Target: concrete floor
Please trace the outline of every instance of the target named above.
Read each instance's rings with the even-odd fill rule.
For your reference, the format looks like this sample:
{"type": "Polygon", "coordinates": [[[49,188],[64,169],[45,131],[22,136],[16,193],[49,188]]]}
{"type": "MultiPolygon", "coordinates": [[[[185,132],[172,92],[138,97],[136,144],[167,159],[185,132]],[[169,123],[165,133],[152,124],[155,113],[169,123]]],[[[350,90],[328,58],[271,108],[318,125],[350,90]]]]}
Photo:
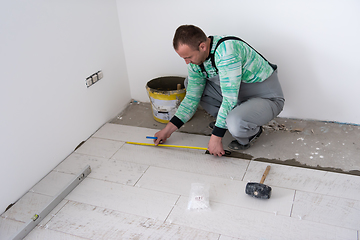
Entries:
{"type": "MultiPolygon", "coordinates": [[[[300,120],[281,118],[276,118],[267,125],[263,126],[265,131],[257,141],[248,149],[240,153],[233,152],[230,156],[250,160],[264,162],[276,163],[286,165],[351,174],[360,176],[360,126],[316,121],[300,120]]],[[[111,123],[156,129],[162,129],[166,124],[160,123],[154,120],[150,103],[145,103],[132,101],[125,110],[110,122],[111,123]]],[[[191,120],[178,130],[180,132],[210,136],[212,130],[207,125],[215,119],[200,108],[191,120]]],[[[227,149],[227,145],[233,140],[232,136],[227,132],[223,139],[224,149],[227,149]]]]}

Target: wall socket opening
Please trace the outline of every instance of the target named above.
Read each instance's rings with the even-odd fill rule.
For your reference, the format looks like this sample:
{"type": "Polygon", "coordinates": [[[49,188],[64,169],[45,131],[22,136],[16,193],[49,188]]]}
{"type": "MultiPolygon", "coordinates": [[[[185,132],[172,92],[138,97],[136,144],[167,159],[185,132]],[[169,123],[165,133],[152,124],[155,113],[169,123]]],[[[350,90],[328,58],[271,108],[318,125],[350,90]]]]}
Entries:
{"type": "Polygon", "coordinates": [[[91,75],[85,79],[85,81],[87,88],[88,88],[103,78],[103,73],[101,70],[91,75]]]}

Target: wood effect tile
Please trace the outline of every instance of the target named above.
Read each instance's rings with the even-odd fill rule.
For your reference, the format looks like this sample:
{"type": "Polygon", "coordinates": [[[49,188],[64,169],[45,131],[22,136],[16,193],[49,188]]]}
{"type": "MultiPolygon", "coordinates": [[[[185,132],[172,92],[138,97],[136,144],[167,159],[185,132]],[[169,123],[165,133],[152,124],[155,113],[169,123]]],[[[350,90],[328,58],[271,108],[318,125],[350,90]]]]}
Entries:
{"type": "MultiPolygon", "coordinates": [[[[115,124],[107,123],[92,136],[96,138],[101,138],[108,139],[125,142],[128,141],[134,142],[153,143],[153,140],[149,139],[146,139],[146,136],[152,136],[160,130],[145,128],[137,127],[115,124]]],[[[204,136],[200,135],[183,133],[179,132],[174,132],[170,138],[166,142],[166,144],[175,145],[193,146],[202,147],[206,148],[209,140],[209,136],[204,136]]]]}
{"type": "Polygon", "coordinates": [[[77,236],[79,236],[90,239],[124,239],[212,239],[216,240],[219,238],[219,234],[204,231],[189,227],[181,226],[164,222],[141,216],[134,215],[81,203],[72,202],[70,201],[52,220],[48,225],[49,228],[60,232],[65,232],[77,236]]]}
{"type": "Polygon", "coordinates": [[[96,138],[100,138],[113,140],[125,142],[128,141],[137,141],[142,140],[150,142],[152,142],[148,139],[146,139],[146,136],[153,136],[158,130],[154,129],[137,127],[131,126],[121,125],[117,124],[107,123],[98,130],[92,137],[96,138]]]}
{"type": "Polygon", "coordinates": [[[75,153],[73,153],[59,165],[53,171],[75,174],[79,173],[86,165],[90,165],[91,169],[91,174],[87,177],[103,180],[124,184],[129,185],[134,185],[146,170],[148,167],[148,165],[138,164],[136,163],[118,160],[113,160],[92,156],[75,153]]]}
{"type": "Polygon", "coordinates": [[[271,164],[255,161],[251,161],[244,178],[245,181],[260,181],[262,175],[267,165],[271,165],[271,169],[264,183],[271,186],[276,186],[308,192],[317,193],[332,196],[357,200],[360,200],[360,177],[351,175],[302,168],[287,166],[276,164],[271,164]]]}
{"type": "Polygon", "coordinates": [[[167,216],[177,200],[179,196],[178,195],[134,187],[127,186],[125,185],[88,178],[85,178],[83,182],[66,197],[66,199],[74,201],[88,204],[128,213],[147,217],[155,219],[164,220],[167,216]]]}
{"type": "Polygon", "coordinates": [[[312,193],[297,191],[295,197],[294,205],[292,212],[292,217],[296,218],[300,218],[305,220],[333,225],[356,230],[360,229],[360,201],[335,197],[312,193]]]}
{"type": "Polygon", "coordinates": [[[80,172],[86,165],[90,165],[91,169],[91,176],[92,178],[97,169],[101,168],[102,164],[109,158],[105,158],[94,156],[81,154],[79,153],[74,152],[70,155],[60,163],[57,167],[53,169],[53,172],[57,172],[70,174],[74,174],[74,175],[80,172]]]}
{"type": "Polygon", "coordinates": [[[285,239],[300,240],[306,239],[317,240],[321,240],[325,239],[330,240],[340,239],[345,240],[354,240],[358,237],[355,230],[322,224],[294,218],[262,212],[220,203],[211,202],[211,211],[187,211],[187,198],[182,196],[179,200],[166,221],[181,225],[190,226],[199,229],[242,239],[258,239],[281,240],[285,239]]]}
{"type": "MultiPolygon", "coordinates": [[[[36,226],[24,239],[25,240],[30,240],[37,239],[35,240],[41,239],[62,240],[66,239],[67,240],[78,240],[85,239],[79,237],[73,236],[69,234],[55,231],[47,229],[47,227],[36,226]]],[[[0,220],[0,239],[3,240],[9,240],[13,238],[19,231],[23,229],[25,223],[1,217],[0,220]]]]}
{"type": "Polygon", "coordinates": [[[65,187],[74,179],[75,175],[71,174],[56,172],[52,171],[47,175],[31,189],[30,188],[30,192],[33,192],[42,194],[50,196],[54,196],[65,187]]]}
{"type": "Polygon", "coordinates": [[[75,152],[99,157],[108,158],[112,157],[115,153],[115,152],[125,143],[116,141],[104,139],[94,138],[89,138],[85,143],[78,148],[75,152]]]}
{"type": "Polygon", "coordinates": [[[176,170],[178,170],[195,173],[232,179],[242,180],[249,161],[245,160],[225,157],[217,157],[203,153],[203,151],[188,151],[171,148],[167,148],[147,146],[142,146],[126,144],[112,157],[112,159],[128,161],[134,162],[140,164],[155,166],[176,170]]]}
{"type": "MultiPolygon", "coordinates": [[[[20,221],[24,223],[28,222],[34,215],[40,213],[40,211],[44,209],[47,205],[53,198],[53,197],[43,195],[35,193],[28,192],[17,202],[9,210],[4,213],[4,217],[6,217],[13,220],[20,221]]],[[[45,225],[52,217],[54,215],[65,205],[67,201],[63,199],[47,216],[43,216],[44,218],[40,223],[40,225],[45,225]]]]}
{"type": "Polygon", "coordinates": [[[179,195],[188,196],[191,188],[191,183],[199,183],[208,184],[210,188],[209,192],[211,201],[229,204],[257,210],[269,212],[275,214],[290,216],[295,191],[288,189],[274,187],[272,191],[273,193],[270,199],[266,200],[253,198],[245,194],[245,188],[247,183],[242,181],[228,179],[173,170],[155,167],[150,167],[141,179],[136,185],[138,187],[171,193],[179,195]]]}
{"type": "Polygon", "coordinates": [[[37,227],[27,235],[24,239],[25,240],[37,240],[42,239],[61,240],[84,240],[85,238],[80,237],[72,235],[67,233],[51,230],[45,227],[37,227]]]}
{"type": "Polygon", "coordinates": [[[24,224],[25,223],[10,219],[4,217],[0,217],[0,239],[3,240],[7,240],[14,236],[23,226],[24,224]]]}

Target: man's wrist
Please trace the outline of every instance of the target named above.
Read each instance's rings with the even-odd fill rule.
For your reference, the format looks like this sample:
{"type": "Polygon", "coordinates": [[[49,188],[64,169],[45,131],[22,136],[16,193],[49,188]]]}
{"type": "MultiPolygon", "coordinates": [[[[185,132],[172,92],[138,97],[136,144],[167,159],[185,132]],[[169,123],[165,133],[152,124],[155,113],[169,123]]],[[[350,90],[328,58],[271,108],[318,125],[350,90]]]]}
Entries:
{"type": "Polygon", "coordinates": [[[227,129],[220,128],[216,126],[214,126],[212,133],[214,135],[222,138],[225,134],[227,129]]]}
{"type": "Polygon", "coordinates": [[[171,123],[175,125],[178,129],[184,124],[178,117],[174,116],[173,116],[170,121],[171,123]]]}

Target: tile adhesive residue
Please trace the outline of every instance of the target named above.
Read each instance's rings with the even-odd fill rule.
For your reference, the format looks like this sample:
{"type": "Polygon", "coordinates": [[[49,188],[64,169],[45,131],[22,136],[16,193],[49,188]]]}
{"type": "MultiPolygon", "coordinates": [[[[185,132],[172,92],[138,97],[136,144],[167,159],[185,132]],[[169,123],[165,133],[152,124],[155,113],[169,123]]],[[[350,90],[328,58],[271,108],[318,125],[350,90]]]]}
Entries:
{"type": "MultiPolygon", "coordinates": [[[[355,170],[345,171],[340,168],[328,167],[323,167],[318,165],[316,166],[311,166],[300,162],[295,159],[288,159],[284,160],[278,159],[272,159],[261,157],[256,158],[250,154],[238,152],[232,152],[230,157],[238,158],[255,161],[284,165],[309,169],[317,170],[321,170],[331,172],[360,176],[360,170],[355,170]]],[[[276,131],[285,131],[294,133],[298,133],[303,131],[305,129],[299,128],[291,129],[287,128],[284,124],[280,124],[273,120],[266,125],[262,127],[266,129],[270,129],[276,131]]],[[[320,127],[320,132],[325,133],[329,131],[329,128],[324,127],[320,127]]],[[[302,140],[303,142],[304,138],[298,138],[297,140],[302,140]]],[[[314,134],[313,130],[310,131],[314,134]]],[[[318,150],[320,148],[315,148],[318,150]]],[[[319,157],[322,158],[322,156],[319,157]]]]}

